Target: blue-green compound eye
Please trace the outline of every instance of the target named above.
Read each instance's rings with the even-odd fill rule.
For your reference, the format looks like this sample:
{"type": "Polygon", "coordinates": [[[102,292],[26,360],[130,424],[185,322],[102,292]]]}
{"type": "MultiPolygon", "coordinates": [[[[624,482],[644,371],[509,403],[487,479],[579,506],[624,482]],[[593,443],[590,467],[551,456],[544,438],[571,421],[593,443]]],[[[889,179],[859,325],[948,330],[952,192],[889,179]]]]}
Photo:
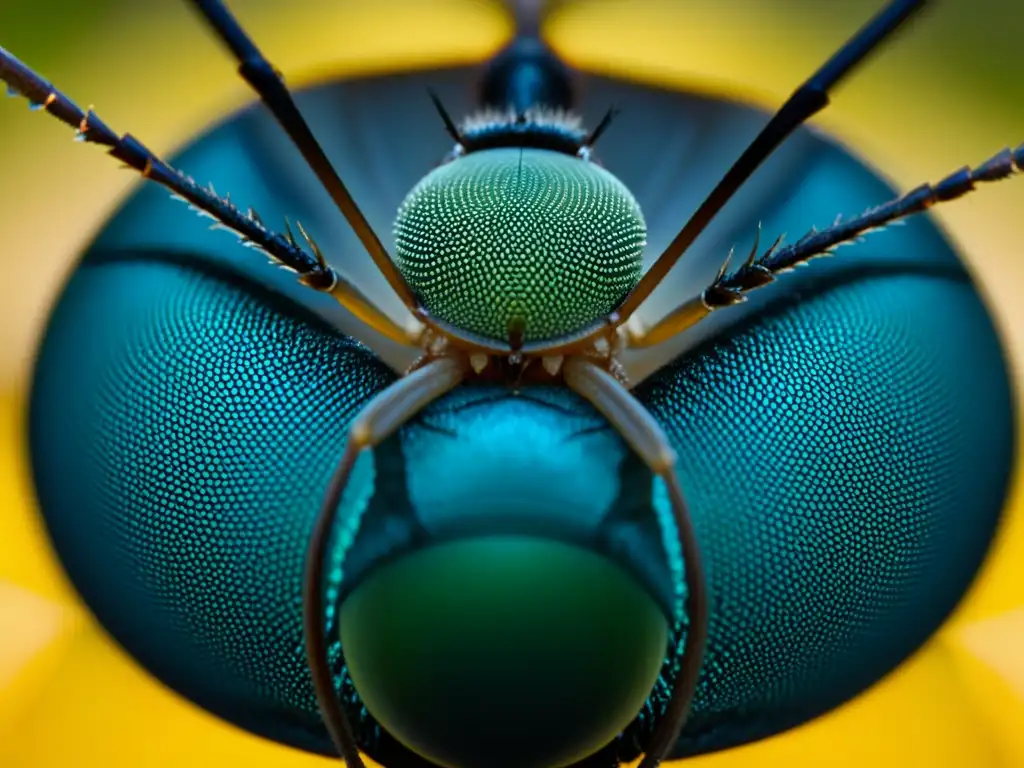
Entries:
{"type": "Polygon", "coordinates": [[[538,149],[494,149],[468,155],[434,170],[410,192],[398,212],[395,229],[397,267],[432,315],[461,329],[501,341],[509,340],[510,328],[521,328],[524,341],[541,341],[574,332],[614,309],[640,278],[646,235],[645,221],[635,198],[616,177],[595,164],[568,155],[538,149]]]}

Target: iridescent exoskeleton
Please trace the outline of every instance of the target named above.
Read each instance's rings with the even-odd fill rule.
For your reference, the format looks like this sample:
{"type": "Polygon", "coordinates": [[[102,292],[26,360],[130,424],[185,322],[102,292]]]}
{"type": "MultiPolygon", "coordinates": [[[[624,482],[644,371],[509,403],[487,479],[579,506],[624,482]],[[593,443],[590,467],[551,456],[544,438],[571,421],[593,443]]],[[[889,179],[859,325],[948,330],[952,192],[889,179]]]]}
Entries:
{"type": "MultiPolygon", "coordinates": [[[[856,693],[904,658],[946,616],[980,563],[1001,509],[1013,439],[1005,364],[986,312],[947,243],[926,223],[782,280],[775,278],[873,230],[1020,170],[1024,146],[787,244],[778,239],[721,268],[654,323],[638,323],[636,311],[711,223],[730,219],[727,203],[789,134],[790,158],[816,157],[801,182],[773,181],[750,222],[734,215],[732,229],[820,216],[882,199],[886,187],[844,151],[797,128],[827,104],[829,90],[924,3],[893,1],[794,93],[679,230],[644,186],[674,132],[720,119],[757,120],[745,107],[648,92],[642,130],[615,148],[614,131],[629,132],[629,103],[587,126],[575,111],[574,77],[539,37],[538,19],[523,15],[517,37],[477,77],[478,102],[461,125],[433,98],[455,148],[394,201],[393,241],[386,246],[331,164],[280,77],[220,2],[193,0],[292,141],[408,313],[403,322],[382,309],[348,276],[332,244],[321,248],[311,236],[321,203],[305,198],[309,179],[290,187],[306,223],[278,231],[264,223],[292,200],[269,152],[255,152],[267,117],[251,112],[200,140],[181,161],[252,191],[254,208],[238,208],[79,107],[2,49],[0,75],[13,89],[298,276],[298,285],[253,270],[250,253],[178,221],[163,196],[136,195],[94,243],[54,312],[37,366],[32,415],[33,466],[44,515],[63,562],[89,605],[113,635],[161,679],[210,710],[265,735],[361,765],[360,749],[388,767],[604,768],[644,755],[642,766],[755,739],[810,718],[856,693]],[[674,342],[723,308],[738,317],[634,386],[625,363],[631,351],[674,342]],[[341,331],[341,316],[409,353],[410,366],[398,372],[341,331]],[[661,133],[668,138],[647,155],[641,139],[661,133]]],[[[461,71],[377,82],[365,99],[412,109],[407,87],[429,79],[453,92],[471,80],[461,71]]],[[[330,89],[306,94],[311,114],[334,110],[330,89]]],[[[370,160],[334,137],[327,146],[353,166],[370,160]]],[[[622,84],[592,80],[589,95],[624,93],[622,84]]],[[[371,168],[359,177],[364,189],[387,178],[371,168]]],[[[695,182],[684,174],[670,180],[689,195],[695,182]]]]}

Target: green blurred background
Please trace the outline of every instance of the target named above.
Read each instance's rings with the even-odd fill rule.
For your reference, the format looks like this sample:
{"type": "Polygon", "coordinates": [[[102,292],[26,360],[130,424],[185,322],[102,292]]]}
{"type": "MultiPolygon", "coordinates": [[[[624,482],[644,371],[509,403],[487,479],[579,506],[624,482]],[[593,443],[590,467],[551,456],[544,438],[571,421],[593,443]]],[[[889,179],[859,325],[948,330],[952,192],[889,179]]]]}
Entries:
{"type": "MultiPolygon", "coordinates": [[[[68,128],[12,99],[0,104],[0,764],[34,766],[67,764],[114,765],[125,750],[102,741],[114,717],[118,733],[134,730],[134,745],[160,743],[159,757],[128,757],[124,765],[176,765],[202,757],[200,764],[291,766],[322,762],[236,733],[166,694],[125,661],[71,604],[71,594],[49,556],[34,513],[22,446],[23,401],[33,350],[48,308],[79,251],[136,181],[96,148],[73,143],[68,128]],[[31,677],[25,672],[57,635],[71,646],[81,684],[98,690],[89,703],[47,698],[45,676],[59,661],[38,662],[31,677]],[[23,746],[45,741],[53,726],[64,730],[57,746],[23,746]],[[3,743],[23,744],[6,763],[3,743]],[[31,715],[36,699],[47,715],[31,715]]],[[[1015,492],[999,545],[980,583],[948,630],[948,647],[927,651],[878,691],[797,735],[706,761],[715,764],[855,764],[874,759],[884,765],[1024,765],[1019,725],[1024,719],[1024,517],[1015,492]],[[947,685],[950,675],[966,676],[978,699],[962,712],[947,701],[965,696],[947,685]],[[982,666],[942,655],[952,648],[972,647],[982,666]],[[981,754],[976,746],[1001,739],[1008,746],[981,754]],[[979,634],[978,622],[1004,622],[979,634]],[[894,733],[892,720],[907,721],[894,733]]],[[[1019,0],[937,1],[898,41],[857,72],[818,120],[905,189],[1024,141],[1024,3],[1019,0]]],[[[84,106],[91,104],[116,131],[130,131],[157,152],[167,153],[205,125],[250,100],[228,59],[181,0],[0,0],[0,43],[84,106]]],[[[570,0],[561,4],[547,29],[552,43],[572,62],[588,69],[742,97],[771,107],[881,5],[879,0],[570,0]]],[[[231,6],[292,84],[362,72],[480,60],[500,46],[511,30],[498,2],[485,0],[233,0],[231,6]]],[[[991,305],[1016,368],[1024,357],[1024,178],[1000,183],[938,210],[938,217],[961,247],[991,305]]]]}

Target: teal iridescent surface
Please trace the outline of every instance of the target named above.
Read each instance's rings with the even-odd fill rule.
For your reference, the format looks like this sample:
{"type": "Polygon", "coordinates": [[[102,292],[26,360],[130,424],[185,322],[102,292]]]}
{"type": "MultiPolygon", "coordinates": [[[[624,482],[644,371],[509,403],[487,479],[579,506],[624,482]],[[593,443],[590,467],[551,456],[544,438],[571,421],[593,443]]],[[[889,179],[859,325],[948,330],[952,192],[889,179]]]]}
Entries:
{"type": "MultiPolygon", "coordinates": [[[[985,309],[948,245],[927,221],[916,221],[779,281],[750,304],[762,314],[731,313],[714,335],[636,388],[672,437],[705,559],[711,593],[710,645],[692,720],[678,743],[677,754],[705,752],[774,733],[833,708],[889,672],[932,633],[962,595],[983,558],[999,519],[1014,445],[1007,369],[985,309]]],[[[313,316],[342,314],[219,233],[211,233],[158,190],[145,189],[127,203],[71,279],[52,319],[37,365],[31,417],[32,460],[41,508],[61,560],[86,601],[112,635],[161,680],[210,711],[263,735],[311,750],[327,751],[303,657],[299,585],[306,538],[353,413],[395,376],[367,351],[313,316]]],[[[665,503],[658,485],[592,408],[563,390],[480,388],[463,387],[436,404],[361,464],[345,502],[329,587],[331,598],[345,594],[378,564],[436,540],[514,532],[583,546],[630,571],[664,607],[670,603],[676,563],[664,556],[665,503]]],[[[597,104],[636,101],[601,153],[644,206],[653,249],[667,238],[759,116],[738,106],[592,79],[587,92],[597,104]],[[666,124],[672,131],[656,143],[650,131],[666,124]]],[[[418,125],[407,113],[429,79],[456,112],[473,73],[457,71],[327,87],[300,99],[318,134],[334,136],[354,191],[382,233],[403,196],[444,147],[390,140],[375,144],[368,124],[338,121],[338,111],[395,126],[418,125]]],[[[768,231],[799,231],[888,198],[887,187],[841,150],[802,132],[758,176],[694,255],[694,269],[713,271],[730,244],[748,242],[759,219],[768,231]]],[[[183,168],[256,206],[267,221],[296,212],[326,250],[347,266],[363,258],[347,232],[331,237],[327,207],[263,118],[248,114],[204,139],[181,159],[183,168]]],[[[345,683],[345,696],[364,748],[391,768],[425,766],[375,725],[345,683]]],[[[614,747],[622,758],[633,757],[664,700],[662,686],[614,747]]],[[[341,647],[334,643],[331,657],[341,673],[341,647]]]]}

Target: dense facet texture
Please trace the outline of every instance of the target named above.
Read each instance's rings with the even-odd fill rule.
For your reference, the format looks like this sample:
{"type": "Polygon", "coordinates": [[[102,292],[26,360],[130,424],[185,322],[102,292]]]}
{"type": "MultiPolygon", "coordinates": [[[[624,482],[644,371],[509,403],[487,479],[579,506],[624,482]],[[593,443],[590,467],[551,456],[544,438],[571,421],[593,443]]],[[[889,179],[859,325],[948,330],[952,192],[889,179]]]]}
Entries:
{"type": "MultiPolygon", "coordinates": [[[[713,594],[710,648],[691,724],[680,743],[681,754],[706,751],[765,735],[828,710],[883,675],[932,633],[962,593],[980,563],[999,516],[1010,464],[1012,436],[1006,371],[984,310],[963,276],[904,275],[823,286],[817,298],[777,309],[673,365],[637,390],[674,439],[713,594]]],[[[42,509],[65,567],[106,628],[161,679],[213,711],[274,738],[314,749],[329,748],[319,725],[302,653],[299,579],[307,534],[343,439],[344,425],[362,402],[392,378],[366,352],[261,291],[146,258],[91,265],[79,270],[57,311],[39,364],[32,414],[33,459],[42,509]]],[[[659,488],[594,411],[565,390],[531,389],[516,397],[502,388],[470,387],[440,401],[364,464],[348,494],[329,584],[333,596],[379,561],[434,541],[514,530],[579,543],[630,566],[642,582],[672,586],[679,562],[664,571],[667,506],[659,488]]],[[[390,766],[416,765],[354,702],[348,706],[366,747],[390,766]]],[[[625,759],[645,740],[677,664],[670,658],[653,698],[618,746],[625,759]]],[[[332,658],[340,675],[340,647],[332,643],[332,658]]]]}
{"type": "MultiPolygon", "coordinates": [[[[705,557],[712,594],[711,647],[692,722],[679,743],[680,755],[718,749],[769,734],[825,712],[886,674],[933,631],[970,583],[998,521],[1012,456],[1013,422],[1007,370],[984,308],[948,244],[928,218],[918,218],[756,291],[750,301],[699,326],[718,334],[637,389],[672,436],[705,557]]],[[[261,735],[308,749],[331,751],[317,714],[302,652],[299,580],[307,534],[353,413],[394,377],[362,349],[260,283],[339,323],[351,321],[329,297],[312,292],[149,186],[139,190],[107,228],[59,302],[38,360],[32,406],[31,450],[40,507],[67,573],[105,627],[155,676],[205,708],[261,735]]],[[[680,564],[664,569],[665,502],[599,415],[565,390],[509,391],[479,387],[452,392],[361,466],[341,518],[360,538],[343,560],[333,557],[329,588],[409,546],[453,531],[468,535],[529,525],[534,533],[588,545],[627,566],[654,592],[680,564]]],[[[602,159],[633,189],[646,214],[654,253],[664,246],[766,117],[724,102],[590,77],[584,80],[594,122],[607,103],[629,105],[600,146],[602,159]]],[[[383,235],[403,196],[447,146],[426,138],[421,125],[434,118],[422,91],[432,85],[456,114],[466,106],[473,69],[335,83],[297,97],[372,222],[383,235]]],[[[731,245],[744,249],[761,220],[766,233],[805,231],[889,198],[891,191],[855,159],[816,135],[801,130],[755,175],[660,290],[663,311],[713,274],[731,245]]],[[[376,284],[357,241],[271,118],[256,109],[203,137],[179,160],[191,174],[254,205],[269,223],[294,214],[317,237],[331,261],[365,285],[376,284]]],[[[364,746],[389,768],[418,765],[375,727],[345,682],[344,695],[364,746]]],[[[656,694],[616,748],[627,758],[647,735],[675,663],[671,659],[656,694]]],[[[340,648],[331,648],[335,672],[341,673],[340,648]]]]}
{"type": "Polygon", "coordinates": [[[395,224],[396,262],[403,275],[431,313],[457,327],[500,341],[508,341],[512,327],[520,328],[526,341],[549,339],[576,331],[614,309],[639,278],[647,230],[638,204],[621,182],[602,168],[578,158],[543,150],[497,149],[468,155],[435,169],[412,190],[401,207],[395,224]]]}
{"type": "Polygon", "coordinates": [[[691,721],[676,753],[685,756],[756,737],[799,723],[839,703],[891,669],[934,631],[972,578],[997,525],[1009,476],[1013,442],[1011,399],[999,348],[979,300],[965,278],[905,275],[864,278],[830,287],[800,305],[782,306],[646,381],[636,392],[666,428],[679,455],[681,479],[694,513],[711,589],[711,641],[691,721]]]}
{"type": "Polygon", "coordinates": [[[175,262],[120,256],[82,267],[68,285],[40,359],[33,397],[33,460],[40,500],[55,544],[78,589],[115,638],[167,683],[217,712],[235,712],[247,727],[270,730],[292,743],[315,745],[320,737],[300,631],[300,582],[305,542],[328,479],[343,451],[346,425],[365,400],[395,377],[362,346],[331,333],[307,313],[269,291],[212,276],[175,262]]]}

